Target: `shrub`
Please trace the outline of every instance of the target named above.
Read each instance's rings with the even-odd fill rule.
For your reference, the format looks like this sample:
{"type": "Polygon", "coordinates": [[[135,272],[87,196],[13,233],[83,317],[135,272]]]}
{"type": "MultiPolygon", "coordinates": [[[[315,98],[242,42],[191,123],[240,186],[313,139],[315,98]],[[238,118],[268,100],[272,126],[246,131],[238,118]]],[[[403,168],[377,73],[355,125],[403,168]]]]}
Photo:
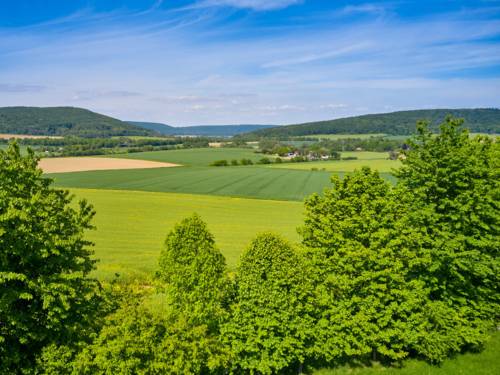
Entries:
{"type": "Polygon", "coordinates": [[[224,166],[228,166],[228,164],[227,160],[217,160],[210,163],[210,166],[214,166],[219,167],[224,166]]]}
{"type": "Polygon", "coordinates": [[[225,342],[231,347],[233,360],[233,370],[239,372],[268,374],[277,373],[294,365],[300,366],[307,357],[311,335],[312,318],[309,312],[308,298],[311,291],[307,284],[307,274],[301,264],[301,259],[287,242],[277,235],[266,233],[256,238],[242,256],[236,277],[236,300],[232,308],[231,320],[223,327],[222,332],[225,342]]]}

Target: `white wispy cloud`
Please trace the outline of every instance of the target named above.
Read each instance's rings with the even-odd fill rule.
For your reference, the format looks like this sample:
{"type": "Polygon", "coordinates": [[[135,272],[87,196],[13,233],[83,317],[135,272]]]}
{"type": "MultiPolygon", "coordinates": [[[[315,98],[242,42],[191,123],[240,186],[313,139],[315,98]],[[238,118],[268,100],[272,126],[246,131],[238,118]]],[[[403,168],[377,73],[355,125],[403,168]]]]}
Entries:
{"type": "MultiPolygon", "coordinates": [[[[96,13],[86,10],[61,20],[22,28],[0,30],[0,83],[0,104],[5,105],[70,105],[81,106],[129,120],[147,120],[183,125],[202,123],[294,123],[363,113],[434,106],[443,107],[500,106],[500,78],[462,73],[473,69],[486,69],[500,65],[500,20],[483,14],[473,19],[466,13],[453,13],[403,22],[394,18],[374,17],[362,22],[339,23],[338,19],[320,28],[298,28],[291,24],[275,29],[249,25],[246,18],[230,23],[220,22],[224,15],[216,7],[164,10],[159,6],[147,12],[122,12],[96,13]]],[[[235,6],[256,10],[264,10],[296,3],[292,1],[249,1],[234,1],[235,6]]],[[[364,13],[376,12],[365,5],[364,13]]]]}
{"type": "Polygon", "coordinates": [[[302,0],[203,0],[198,2],[195,6],[201,7],[220,6],[226,6],[238,8],[246,8],[261,11],[279,9],[287,7],[293,5],[298,4],[302,2],[302,0]]]}

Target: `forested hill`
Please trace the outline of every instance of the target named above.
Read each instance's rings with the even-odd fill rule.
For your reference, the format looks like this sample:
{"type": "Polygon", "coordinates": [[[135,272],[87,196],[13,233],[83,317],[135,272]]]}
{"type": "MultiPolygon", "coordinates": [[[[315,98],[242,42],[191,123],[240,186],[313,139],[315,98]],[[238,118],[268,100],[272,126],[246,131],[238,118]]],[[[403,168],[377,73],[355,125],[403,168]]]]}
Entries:
{"type": "Polygon", "coordinates": [[[448,114],[465,120],[465,125],[473,132],[500,133],[500,109],[491,109],[438,109],[403,111],[379,114],[374,114],[323,121],[276,127],[271,129],[265,129],[252,132],[244,135],[251,137],[276,137],[301,136],[319,134],[348,134],[381,133],[392,135],[407,135],[414,132],[417,120],[428,120],[435,129],[445,118],[448,114]]]}
{"type": "Polygon", "coordinates": [[[167,135],[205,136],[211,136],[215,137],[220,136],[232,136],[257,130],[276,127],[276,125],[257,125],[251,124],[229,125],[205,125],[182,127],[175,127],[160,123],[145,122],[127,121],[131,124],[159,132],[159,133],[167,135]]]}
{"type": "Polygon", "coordinates": [[[135,126],[117,119],[93,112],[85,109],[72,107],[0,107],[0,133],[39,135],[60,136],[98,137],[119,136],[130,136],[157,135],[154,131],[135,126]]]}

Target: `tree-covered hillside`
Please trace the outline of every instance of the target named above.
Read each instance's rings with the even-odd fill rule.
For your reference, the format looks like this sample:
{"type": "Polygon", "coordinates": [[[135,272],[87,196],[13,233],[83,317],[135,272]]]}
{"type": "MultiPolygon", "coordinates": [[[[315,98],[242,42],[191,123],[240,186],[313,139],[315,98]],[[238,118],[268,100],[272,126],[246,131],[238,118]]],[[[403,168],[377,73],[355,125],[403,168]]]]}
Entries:
{"type": "Polygon", "coordinates": [[[203,136],[212,137],[227,137],[249,132],[251,132],[262,129],[266,129],[276,127],[276,125],[258,125],[250,124],[228,125],[204,125],[181,127],[175,127],[159,123],[143,122],[127,121],[131,124],[148,129],[153,130],[165,135],[203,136]]]}
{"type": "Polygon", "coordinates": [[[403,111],[379,114],[374,114],[323,121],[284,126],[268,129],[259,130],[244,135],[251,138],[268,137],[280,137],[299,136],[319,134],[349,134],[382,133],[393,135],[406,135],[414,133],[416,128],[416,122],[420,120],[428,120],[431,124],[431,130],[437,130],[439,124],[449,115],[465,119],[465,124],[471,132],[492,133],[500,133],[500,109],[438,109],[403,111]]]}
{"type": "Polygon", "coordinates": [[[4,107],[0,109],[0,133],[39,135],[61,136],[101,137],[116,136],[130,136],[157,135],[153,131],[141,128],[108,116],[102,115],[85,109],[72,107],[4,107]]]}

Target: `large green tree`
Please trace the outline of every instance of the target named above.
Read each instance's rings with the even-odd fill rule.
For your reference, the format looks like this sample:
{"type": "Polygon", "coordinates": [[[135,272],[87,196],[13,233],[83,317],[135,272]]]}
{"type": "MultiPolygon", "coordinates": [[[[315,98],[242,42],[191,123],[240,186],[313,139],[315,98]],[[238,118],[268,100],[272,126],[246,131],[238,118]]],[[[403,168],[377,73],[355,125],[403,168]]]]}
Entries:
{"type": "Polygon", "coordinates": [[[43,177],[42,172],[37,166],[37,158],[30,150],[26,156],[21,155],[19,147],[14,143],[5,151],[0,151],[0,373],[17,373],[32,367],[36,357],[46,345],[72,342],[93,326],[94,314],[100,300],[97,281],[87,277],[94,268],[94,262],[91,258],[91,243],[84,239],[85,230],[92,228],[91,222],[94,212],[91,206],[83,200],[76,207],[69,192],[52,188],[52,181],[43,177]]]}
{"type": "Polygon", "coordinates": [[[309,309],[310,296],[305,268],[301,266],[301,259],[289,243],[277,235],[266,233],[258,236],[244,253],[237,271],[236,281],[237,287],[235,302],[233,306],[231,319],[223,328],[223,337],[232,350],[233,366],[237,371],[267,374],[276,373],[292,367],[299,368],[309,355],[312,340],[311,333],[312,319],[309,309]]]}
{"type": "MultiPolygon", "coordinates": [[[[400,228],[405,247],[410,248],[419,260],[411,265],[412,278],[423,281],[429,290],[429,298],[438,309],[451,308],[451,313],[444,319],[434,319],[434,324],[428,324],[429,335],[420,339],[419,351],[439,352],[429,338],[440,332],[440,327],[449,326],[441,336],[449,345],[449,351],[455,351],[465,346],[482,344],[486,332],[500,316],[500,144],[491,138],[479,136],[472,138],[467,130],[463,128],[461,120],[447,118],[437,135],[430,131],[427,122],[418,123],[417,134],[409,143],[402,166],[395,174],[399,179],[398,187],[401,193],[409,196],[408,213],[400,228]]],[[[443,347],[442,355],[447,354],[443,347]]]]}
{"type": "Polygon", "coordinates": [[[406,214],[404,199],[396,199],[391,185],[379,176],[378,172],[365,168],[342,179],[332,176],[333,188],[325,191],[323,195],[313,195],[306,202],[306,215],[305,224],[301,231],[303,242],[309,249],[308,254],[310,272],[315,281],[316,337],[315,353],[317,357],[330,362],[341,359],[384,357],[391,360],[399,360],[408,355],[413,334],[422,312],[422,297],[426,295],[419,281],[407,281],[407,269],[414,256],[409,250],[400,247],[399,233],[395,228],[396,223],[406,214]]]}

